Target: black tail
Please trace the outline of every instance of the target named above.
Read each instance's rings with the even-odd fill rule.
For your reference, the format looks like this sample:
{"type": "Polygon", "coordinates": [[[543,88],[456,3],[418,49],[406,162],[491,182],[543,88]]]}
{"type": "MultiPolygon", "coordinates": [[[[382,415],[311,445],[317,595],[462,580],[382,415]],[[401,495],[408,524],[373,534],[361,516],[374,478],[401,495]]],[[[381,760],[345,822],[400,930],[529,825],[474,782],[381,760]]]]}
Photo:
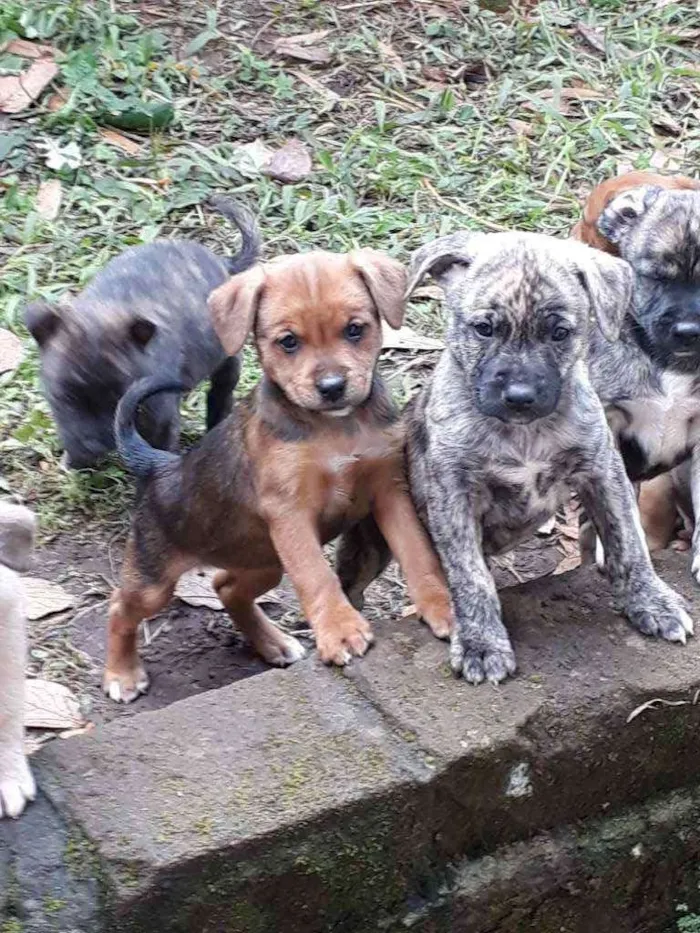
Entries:
{"type": "Polygon", "coordinates": [[[259,257],[261,246],[261,235],[254,216],[248,209],[221,195],[212,195],[209,199],[209,204],[235,225],[241,234],[242,241],[240,250],[237,254],[224,260],[231,276],[241,272],[253,266],[259,257]]]}
{"type": "Polygon", "coordinates": [[[159,376],[140,379],[129,388],[118,404],[115,419],[115,432],[117,449],[125,465],[132,474],[141,479],[146,479],[156,468],[179,461],[180,457],[174,453],[154,448],[143,439],[136,429],[136,415],[141,404],[151,396],[160,392],[175,392],[182,393],[187,390],[182,384],[171,377],[159,376]]]}

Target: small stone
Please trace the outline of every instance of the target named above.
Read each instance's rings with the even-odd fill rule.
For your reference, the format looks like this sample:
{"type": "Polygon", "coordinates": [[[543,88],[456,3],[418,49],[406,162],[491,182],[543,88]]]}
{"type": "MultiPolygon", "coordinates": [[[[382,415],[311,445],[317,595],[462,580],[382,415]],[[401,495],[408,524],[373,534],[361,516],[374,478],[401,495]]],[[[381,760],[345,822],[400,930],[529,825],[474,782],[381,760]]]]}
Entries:
{"type": "Polygon", "coordinates": [[[291,140],[275,152],[262,168],[262,174],[284,183],[295,183],[304,179],[311,171],[312,165],[311,156],[307,147],[300,140],[291,140]]]}

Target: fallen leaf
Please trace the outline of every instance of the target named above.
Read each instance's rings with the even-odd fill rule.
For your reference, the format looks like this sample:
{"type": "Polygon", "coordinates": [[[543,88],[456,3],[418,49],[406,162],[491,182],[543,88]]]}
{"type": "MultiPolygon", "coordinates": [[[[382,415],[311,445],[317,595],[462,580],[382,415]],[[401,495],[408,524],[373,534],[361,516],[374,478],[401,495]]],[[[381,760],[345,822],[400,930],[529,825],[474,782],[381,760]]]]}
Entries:
{"type": "Polygon", "coordinates": [[[55,58],[56,51],[51,45],[39,44],[20,38],[16,38],[9,43],[4,51],[27,59],[34,59],[55,58]]]}
{"type": "Polygon", "coordinates": [[[257,138],[255,141],[237,146],[233,151],[233,161],[236,169],[246,176],[251,177],[259,175],[262,167],[273,156],[273,151],[257,138]]]}
{"type": "Polygon", "coordinates": [[[334,105],[340,99],[340,95],[312,76],[301,71],[292,71],[291,73],[310,88],[320,95],[326,98],[329,105],[334,105]]]}
{"type": "Polygon", "coordinates": [[[138,143],[113,130],[100,128],[99,133],[103,140],[125,152],[130,155],[136,155],[140,153],[141,147],[138,143]]]}
{"type": "MultiPolygon", "coordinates": [[[[593,100],[604,99],[606,95],[602,92],[586,87],[565,87],[560,89],[559,95],[562,100],[593,100]]],[[[550,88],[539,92],[539,97],[545,100],[550,100],[555,97],[555,90],[550,88]]]]}
{"type": "Polygon", "coordinates": [[[605,37],[604,33],[599,30],[579,22],[576,26],[576,32],[585,40],[588,45],[598,52],[605,53],[606,49],[605,37]]]}
{"type": "Polygon", "coordinates": [[[570,571],[580,566],[581,562],[580,554],[574,554],[568,555],[560,561],[552,572],[552,575],[559,575],[570,571]]]}
{"type": "Polygon", "coordinates": [[[650,167],[660,172],[676,172],[680,171],[684,160],[684,154],[676,150],[663,150],[657,149],[650,159],[650,167]]]}
{"type": "Polygon", "coordinates": [[[616,167],[616,173],[618,177],[629,173],[634,171],[634,164],[628,161],[618,160],[616,167]]]}
{"type": "Polygon", "coordinates": [[[37,145],[44,150],[45,156],[45,164],[50,168],[57,171],[65,169],[74,169],[80,166],[82,162],[82,155],[77,143],[73,142],[63,145],[52,139],[48,139],[37,145]]]}
{"type": "Polygon", "coordinates": [[[28,603],[27,617],[31,620],[37,620],[49,615],[64,611],[74,606],[74,598],[59,585],[40,578],[30,577],[24,577],[24,585],[28,603]]]}
{"type": "Polygon", "coordinates": [[[408,326],[404,326],[395,331],[382,321],[383,343],[383,349],[394,349],[407,350],[430,351],[440,350],[444,348],[443,341],[420,334],[408,326]]]}
{"type": "Polygon", "coordinates": [[[85,725],[85,720],[81,712],[78,701],[69,689],[61,684],[44,680],[31,678],[26,681],[25,690],[25,706],[24,721],[26,728],[58,730],[58,731],[79,729],[85,725]]]}
{"type": "Polygon", "coordinates": [[[491,77],[487,66],[484,61],[477,61],[465,65],[461,70],[461,78],[464,83],[468,85],[482,85],[488,83],[491,77]]]}
{"type": "Polygon", "coordinates": [[[276,151],[262,167],[262,174],[285,183],[295,183],[301,181],[311,172],[312,164],[311,156],[307,147],[300,140],[291,140],[276,151]]]}
{"type": "Polygon", "coordinates": [[[293,58],[315,64],[323,64],[329,62],[333,54],[327,47],[315,45],[330,34],[331,30],[325,29],[303,34],[281,37],[274,44],[274,50],[278,55],[293,58]]]}
{"type": "Polygon", "coordinates": [[[217,571],[213,568],[200,567],[190,571],[181,576],[175,589],[175,596],[187,604],[194,607],[202,607],[218,611],[223,611],[224,607],[214,591],[212,581],[214,575],[217,571]]]}
{"type": "Polygon", "coordinates": [[[438,66],[424,65],[421,72],[426,80],[443,85],[448,81],[448,77],[444,69],[438,66]]]}
{"type": "Polygon", "coordinates": [[[21,75],[7,76],[0,78],[0,112],[11,113],[18,113],[24,110],[32,104],[46,87],[58,74],[58,66],[51,59],[38,59],[21,75]]]}
{"type": "Polygon", "coordinates": [[[7,329],[0,329],[0,373],[9,372],[15,370],[21,361],[23,356],[23,345],[19,338],[7,329]]]}
{"type": "Polygon", "coordinates": [[[47,101],[47,107],[49,111],[53,113],[58,111],[68,102],[68,94],[63,90],[60,89],[50,96],[47,101]]]}
{"type": "Polygon", "coordinates": [[[682,132],[682,127],[680,123],[668,114],[662,112],[655,114],[652,118],[652,125],[665,135],[674,136],[680,136],[682,132]]]}
{"type": "Polygon", "coordinates": [[[378,47],[382,60],[386,63],[393,69],[403,74],[405,73],[406,69],[405,64],[398,54],[389,43],[380,40],[378,43],[378,47]]]}
{"type": "Polygon", "coordinates": [[[416,608],[414,604],[410,604],[403,608],[400,614],[402,620],[407,621],[419,621],[419,616],[416,608]]]}
{"type": "Polygon", "coordinates": [[[412,294],[413,297],[418,299],[423,298],[438,300],[442,300],[444,293],[443,289],[436,285],[422,285],[415,289],[412,294]]]}
{"type": "Polygon", "coordinates": [[[534,129],[530,123],[515,119],[509,119],[508,124],[513,131],[518,135],[523,136],[530,136],[534,135],[534,129]]]}
{"type": "Polygon", "coordinates": [[[36,203],[36,209],[39,215],[43,218],[50,221],[55,220],[58,215],[62,197],[62,189],[61,182],[57,179],[52,179],[41,183],[37,194],[36,203]]]}

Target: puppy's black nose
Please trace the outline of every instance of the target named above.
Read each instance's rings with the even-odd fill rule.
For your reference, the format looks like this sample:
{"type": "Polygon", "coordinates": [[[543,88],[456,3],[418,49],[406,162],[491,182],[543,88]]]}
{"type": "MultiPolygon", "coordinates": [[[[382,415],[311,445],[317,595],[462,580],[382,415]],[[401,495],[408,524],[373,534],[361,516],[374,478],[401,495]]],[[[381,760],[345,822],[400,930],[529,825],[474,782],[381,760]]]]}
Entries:
{"type": "Polygon", "coordinates": [[[316,387],[323,400],[329,402],[337,402],[343,397],[346,387],[346,380],[344,376],[337,374],[329,374],[323,376],[317,380],[316,387]]]}
{"type": "Polygon", "coordinates": [[[536,395],[534,387],[528,383],[518,382],[514,382],[507,385],[503,391],[503,400],[509,407],[516,408],[526,408],[534,404],[536,400],[536,395]]]}
{"type": "Polygon", "coordinates": [[[671,334],[675,341],[680,344],[687,345],[692,344],[700,340],[700,321],[691,320],[689,321],[679,321],[673,324],[671,328],[671,334]]]}

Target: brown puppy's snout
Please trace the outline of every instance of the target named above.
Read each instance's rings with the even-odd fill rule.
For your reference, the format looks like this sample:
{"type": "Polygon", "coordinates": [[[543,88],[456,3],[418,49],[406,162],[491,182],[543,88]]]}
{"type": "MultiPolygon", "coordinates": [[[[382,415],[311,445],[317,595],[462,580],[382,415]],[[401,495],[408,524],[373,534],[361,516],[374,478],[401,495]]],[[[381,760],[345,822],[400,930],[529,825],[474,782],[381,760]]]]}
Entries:
{"type": "Polygon", "coordinates": [[[342,400],[345,396],[347,385],[347,379],[342,373],[329,373],[321,376],[316,380],[316,388],[322,400],[328,403],[336,403],[342,400]]]}

